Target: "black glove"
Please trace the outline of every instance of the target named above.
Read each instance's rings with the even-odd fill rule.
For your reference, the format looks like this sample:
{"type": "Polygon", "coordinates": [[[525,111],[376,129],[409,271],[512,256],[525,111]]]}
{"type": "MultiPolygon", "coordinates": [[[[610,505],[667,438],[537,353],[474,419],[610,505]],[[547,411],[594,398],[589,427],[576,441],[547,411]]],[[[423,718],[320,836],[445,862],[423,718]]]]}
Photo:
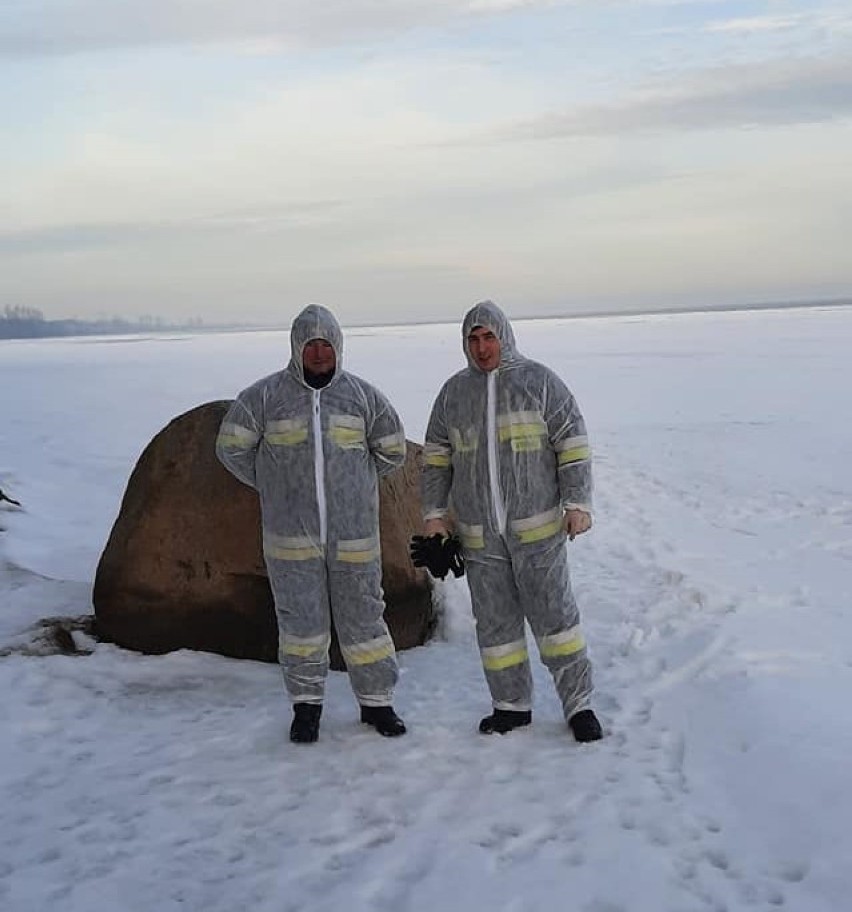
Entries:
{"type": "Polygon", "coordinates": [[[443,546],[444,538],[438,533],[428,536],[416,535],[412,537],[410,544],[410,553],[412,561],[415,567],[426,567],[432,576],[444,580],[450,568],[448,557],[443,546]]]}
{"type": "Polygon", "coordinates": [[[443,544],[443,550],[446,557],[448,566],[456,578],[461,577],[465,571],[465,563],[461,543],[458,537],[454,535],[444,539],[443,544]]]}
{"type": "Polygon", "coordinates": [[[433,577],[443,580],[451,569],[456,579],[464,574],[464,561],[459,539],[455,536],[442,536],[437,533],[427,537],[419,535],[413,537],[410,544],[410,553],[413,564],[417,567],[426,567],[433,577]]]}

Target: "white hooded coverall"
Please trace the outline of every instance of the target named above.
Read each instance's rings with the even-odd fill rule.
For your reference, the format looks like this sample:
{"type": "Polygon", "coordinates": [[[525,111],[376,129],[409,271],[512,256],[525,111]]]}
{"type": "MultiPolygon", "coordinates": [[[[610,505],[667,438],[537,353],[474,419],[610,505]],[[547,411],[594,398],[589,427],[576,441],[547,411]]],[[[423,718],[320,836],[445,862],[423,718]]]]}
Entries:
{"type": "Polygon", "coordinates": [[[526,617],[536,639],[541,659],[552,674],[566,719],[588,706],[592,689],[591,670],[568,570],[563,514],[568,507],[591,511],[592,484],[590,452],[584,421],[574,397],[554,371],[519,354],[509,321],[497,306],[487,300],[469,310],[462,327],[463,345],[469,366],[446,381],[434,404],[426,433],[422,486],[424,519],[446,519],[452,507],[462,541],[481,657],[494,708],[519,712],[531,709],[532,685],[524,623],[526,617]],[[486,373],[475,365],[468,348],[468,335],[477,325],[493,331],[502,347],[499,367],[486,373]]]}
{"type": "Polygon", "coordinates": [[[327,670],[332,616],[354,693],[362,706],[390,706],[398,673],[395,650],[383,616],[377,479],[404,464],[406,443],[400,418],[383,394],[370,384],[342,369],[342,332],[331,311],[312,304],[299,313],[291,328],[291,360],[286,368],[256,382],[238,395],[224,419],[216,443],[217,455],[228,470],[259,493],[262,520],[264,557],[274,598],[279,631],[279,658],[292,702],[322,704],[327,670]],[[313,390],[304,379],[302,350],[310,339],[324,339],[334,347],[337,368],[328,385],[313,390]]]}

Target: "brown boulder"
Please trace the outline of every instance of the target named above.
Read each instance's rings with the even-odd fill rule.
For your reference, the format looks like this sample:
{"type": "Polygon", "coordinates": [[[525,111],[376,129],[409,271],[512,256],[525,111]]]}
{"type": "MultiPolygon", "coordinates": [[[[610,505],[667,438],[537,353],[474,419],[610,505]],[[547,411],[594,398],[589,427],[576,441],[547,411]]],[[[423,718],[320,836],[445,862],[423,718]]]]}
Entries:
{"type": "MultiPolygon", "coordinates": [[[[258,495],[227,472],[215,456],[215,438],[229,401],[206,403],[174,419],[147,445],[131,475],[118,516],[96,571],[93,597],[98,635],[125,647],[153,654],[184,648],[210,651],[231,657],[277,660],[277,632],[273,603],[262,555],[258,495]]],[[[421,448],[409,441],[405,467],[380,483],[380,511],[385,617],[398,650],[424,644],[435,624],[430,590],[425,574],[412,566],[408,554],[408,540],[420,527],[420,505],[417,481],[421,448]]],[[[343,668],[336,640],[332,647],[332,667],[343,668]]]]}

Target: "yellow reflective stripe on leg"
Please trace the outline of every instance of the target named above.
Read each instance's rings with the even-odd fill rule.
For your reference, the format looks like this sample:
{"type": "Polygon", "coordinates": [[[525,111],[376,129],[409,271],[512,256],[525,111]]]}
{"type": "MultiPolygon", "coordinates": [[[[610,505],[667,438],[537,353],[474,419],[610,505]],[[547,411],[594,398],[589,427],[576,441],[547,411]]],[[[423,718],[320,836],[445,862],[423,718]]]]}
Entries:
{"type": "Polygon", "coordinates": [[[586,645],[584,637],[579,626],[575,626],[565,631],[540,638],[538,642],[541,658],[550,658],[571,655],[581,651],[586,645]]]}
{"type": "Polygon", "coordinates": [[[336,556],[338,561],[358,564],[371,562],[378,559],[380,555],[380,547],[376,536],[360,539],[338,541],[336,556]]]}
{"type": "Polygon", "coordinates": [[[279,646],[281,654],[306,657],[319,653],[323,654],[328,650],[330,639],[329,634],[322,634],[312,637],[299,637],[285,634],[280,637],[279,646]]]}
{"type": "Polygon", "coordinates": [[[501,670],[522,664],[528,660],[528,652],[525,639],[491,647],[482,647],[481,652],[482,664],[485,669],[491,671],[501,670]]]}
{"type": "Polygon", "coordinates": [[[322,549],[314,540],[306,536],[288,537],[265,533],[263,539],[263,551],[265,556],[279,560],[288,561],[297,561],[313,559],[322,557],[323,553],[322,549]]]}
{"type": "Polygon", "coordinates": [[[514,653],[499,657],[483,657],[483,666],[486,670],[495,671],[522,664],[528,660],[528,650],[524,648],[514,653]]]}
{"type": "Polygon", "coordinates": [[[379,554],[377,549],[373,548],[368,550],[358,551],[342,551],[338,552],[337,557],[338,561],[346,563],[360,564],[372,562],[378,558],[379,554]]]}
{"type": "Polygon", "coordinates": [[[359,666],[377,662],[394,655],[394,644],[390,637],[385,634],[372,640],[361,643],[345,646],[341,643],[341,652],[347,664],[359,666]]]}

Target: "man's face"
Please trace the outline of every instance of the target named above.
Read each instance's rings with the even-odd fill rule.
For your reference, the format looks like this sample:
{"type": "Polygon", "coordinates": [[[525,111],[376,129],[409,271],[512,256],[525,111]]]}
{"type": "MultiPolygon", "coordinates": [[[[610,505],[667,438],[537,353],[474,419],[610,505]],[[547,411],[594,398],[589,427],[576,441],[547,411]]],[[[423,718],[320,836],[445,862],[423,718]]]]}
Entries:
{"type": "Polygon", "coordinates": [[[485,327],[478,326],[473,328],[467,338],[468,346],[471,357],[478,368],[485,372],[490,372],[499,366],[501,350],[500,341],[491,330],[485,327]]]}
{"type": "Polygon", "coordinates": [[[319,338],[309,340],[304,347],[302,353],[302,360],[304,369],[311,374],[324,374],[332,372],[336,366],[336,359],[333,347],[329,342],[319,338]]]}

